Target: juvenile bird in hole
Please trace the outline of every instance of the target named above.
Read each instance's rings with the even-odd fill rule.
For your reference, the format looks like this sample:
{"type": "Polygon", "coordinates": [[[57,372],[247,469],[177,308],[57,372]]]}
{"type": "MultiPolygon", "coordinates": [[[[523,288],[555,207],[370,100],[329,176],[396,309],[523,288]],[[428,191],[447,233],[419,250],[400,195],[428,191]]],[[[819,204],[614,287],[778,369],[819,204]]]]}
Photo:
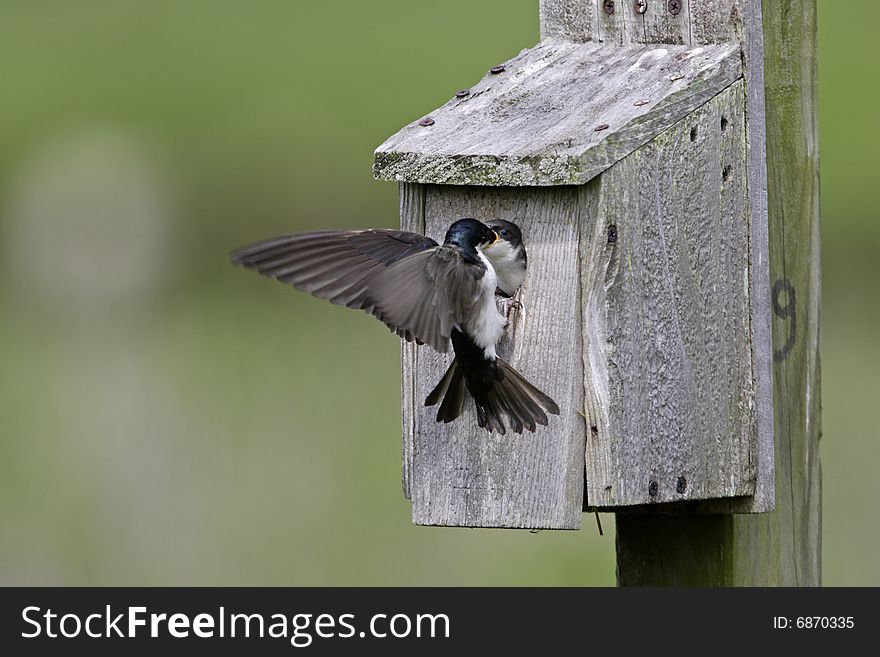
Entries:
{"type": "Polygon", "coordinates": [[[527,256],[519,226],[511,221],[498,219],[490,221],[487,225],[498,234],[499,239],[484,251],[496,272],[498,283],[496,295],[502,298],[505,316],[508,320],[513,308],[523,309],[522,304],[517,297],[526,276],[527,256]]]}

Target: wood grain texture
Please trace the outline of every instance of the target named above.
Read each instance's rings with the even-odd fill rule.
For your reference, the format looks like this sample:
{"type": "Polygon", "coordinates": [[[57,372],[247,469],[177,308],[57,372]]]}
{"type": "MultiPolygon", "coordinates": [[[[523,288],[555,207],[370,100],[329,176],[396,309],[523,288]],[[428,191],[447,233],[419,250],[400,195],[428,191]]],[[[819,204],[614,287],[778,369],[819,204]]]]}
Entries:
{"type": "Polygon", "coordinates": [[[744,0],[682,0],[688,6],[689,16],[690,43],[695,44],[722,43],[734,42],[738,40],[737,34],[742,32],[742,20],[740,6],[744,0]]]}
{"type": "Polygon", "coordinates": [[[821,319],[818,105],[816,0],[765,2],[764,18],[768,188],[771,292],[775,309],[773,317],[773,397],[775,403],[777,511],[762,517],[735,516],[733,534],[733,581],[738,584],[767,583],[784,586],[821,584],[821,467],[818,448],[821,435],[821,378],[819,338],[821,319]],[[791,321],[795,321],[794,341],[789,341],[791,321]],[[791,308],[794,318],[782,316],[785,307],[791,308]]]}
{"type": "MultiPolygon", "coordinates": [[[[427,234],[440,240],[451,222],[466,215],[480,219],[503,218],[520,224],[529,253],[529,270],[522,294],[523,311],[515,311],[498,353],[534,384],[555,399],[561,409],[561,416],[550,416],[549,425],[532,433],[497,435],[478,428],[472,399],[467,401],[464,414],[450,425],[435,422],[437,407],[425,407],[422,402],[447,368],[452,354],[438,354],[426,347],[404,349],[404,362],[404,446],[411,440],[410,488],[414,524],[466,526],[575,529],[580,526],[584,479],[584,435],[582,371],[579,350],[578,189],[573,187],[540,189],[439,187],[425,188],[424,213],[427,234]]],[[[408,206],[404,213],[414,228],[419,212],[417,194],[406,192],[408,206]]]]}
{"type": "Polygon", "coordinates": [[[540,0],[541,39],[562,39],[577,43],[592,41],[608,44],[624,45],[635,44],[657,44],[690,45],[732,43],[737,41],[737,27],[741,25],[740,8],[743,0],[681,0],[679,13],[671,13],[668,0],[646,0],[644,13],[637,12],[635,0],[616,0],[613,14],[608,14],[603,8],[604,0],[540,0]]]}
{"type": "Polygon", "coordinates": [[[692,3],[697,16],[694,21],[697,31],[742,35],[745,64],[746,112],[746,127],[748,138],[747,170],[749,205],[751,213],[750,247],[751,326],[755,399],[755,420],[758,439],[756,488],[754,495],[695,503],[632,508],[626,511],[644,513],[760,513],[772,510],[775,506],[774,405],[772,366],[773,347],[771,340],[771,288],[769,274],[769,259],[767,209],[767,180],[766,157],[763,35],[761,29],[760,6],[751,0],[746,3],[747,24],[741,23],[741,1],[728,1],[692,3]],[[719,24],[711,29],[713,19],[719,24]]]}
{"type": "Polygon", "coordinates": [[[634,42],[645,43],[691,44],[691,5],[694,3],[683,0],[680,12],[676,15],[669,11],[667,0],[649,0],[643,18],[643,24],[640,29],[631,31],[629,39],[634,42]]]}
{"type": "MultiPolygon", "coordinates": [[[[415,392],[415,375],[417,370],[414,366],[419,347],[414,343],[401,340],[401,352],[402,376],[401,385],[402,443],[402,485],[405,498],[411,500],[413,446],[416,420],[414,411],[416,407],[415,392]]],[[[425,187],[421,185],[400,184],[399,188],[401,229],[425,235],[425,187]]]]}
{"type": "Polygon", "coordinates": [[[601,10],[602,0],[598,0],[598,38],[600,42],[620,45],[637,44],[666,44],[677,45],[690,44],[689,6],[687,2],[683,2],[681,11],[677,14],[669,13],[666,0],[648,0],[644,13],[637,12],[634,0],[616,1],[614,14],[608,14],[601,10]]]}
{"type": "Polygon", "coordinates": [[[756,390],[756,419],[759,438],[758,453],[758,477],[755,497],[732,511],[742,512],[775,509],[775,462],[775,435],[774,408],[776,396],[773,385],[772,359],[770,262],[766,130],[766,122],[763,30],[761,16],[761,0],[741,0],[745,7],[746,22],[736,29],[742,34],[745,71],[746,111],[748,142],[748,178],[749,202],[752,216],[751,233],[752,251],[751,274],[752,302],[753,365],[756,390]]]}
{"type": "Polygon", "coordinates": [[[629,43],[626,37],[625,15],[626,13],[625,2],[615,2],[615,12],[609,15],[603,9],[603,0],[596,0],[597,9],[595,14],[598,28],[598,41],[605,44],[622,45],[625,43],[629,43]]]}
{"type": "Polygon", "coordinates": [[[559,39],[579,43],[583,43],[597,40],[595,14],[597,0],[539,0],[540,28],[541,39],[559,39]]]}
{"type": "Polygon", "coordinates": [[[416,183],[509,186],[541,186],[585,183],[672,125],[740,78],[742,73],[739,46],[603,46],[593,43],[579,45],[550,39],[508,61],[504,72],[485,76],[464,99],[455,98],[431,114],[433,125],[410,124],[380,145],[375,154],[374,171],[376,178],[416,183]]]}
{"type": "MultiPolygon", "coordinates": [[[[656,516],[621,514],[617,516],[618,583],[622,585],[657,585],[816,586],[821,584],[821,472],[819,454],[821,426],[819,340],[820,304],[817,96],[816,13],[814,0],[766,2],[762,21],[760,0],[745,0],[741,3],[750,115],[750,158],[760,158],[763,148],[763,116],[759,90],[766,91],[766,152],[769,211],[770,274],[776,310],[773,320],[773,383],[774,417],[757,419],[775,428],[775,456],[776,510],[769,514],[708,516],[688,514],[656,516]]],[[[753,209],[761,202],[761,180],[752,180],[760,171],[760,163],[750,162],[750,198],[753,209]]],[[[753,237],[761,239],[760,227],[753,227],[753,237]]],[[[759,302],[771,305],[769,295],[759,302]]]]}
{"type": "Polygon", "coordinates": [[[750,495],[754,493],[757,462],[749,303],[749,210],[746,191],[746,157],[743,84],[739,82],[603,174],[592,221],[582,221],[582,242],[591,246],[583,270],[585,379],[590,427],[586,457],[589,506],[606,507],[750,495]],[[617,241],[608,243],[609,226],[616,228],[617,241]]]}

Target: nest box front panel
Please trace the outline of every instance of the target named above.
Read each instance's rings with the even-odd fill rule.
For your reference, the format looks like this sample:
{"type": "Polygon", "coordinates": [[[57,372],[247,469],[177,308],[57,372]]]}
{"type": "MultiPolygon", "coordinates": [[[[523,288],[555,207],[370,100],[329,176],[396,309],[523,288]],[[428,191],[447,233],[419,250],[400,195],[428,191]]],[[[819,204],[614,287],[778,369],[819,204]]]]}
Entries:
{"type": "Polygon", "coordinates": [[[561,415],[549,415],[549,424],[532,432],[497,434],[479,428],[472,400],[468,397],[463,415],[450,424],[436,423],[437,407],[425,407],[424,400],[451,362],[452,354],[439,354],[426,347],[403,346],[404,485],[413,504],[413,523],[431,525],[574,529],[580,526],[584,493],[584,462],[583,369],[580,315],[579,228],[580,189],[576,187],[527,188],[402,185],[402,228],[427,234],[441,241],[448,226],[455,220],[467,216],[486,221],[496,218],[514,221],[521,227],[528,252],[528,274],[521,292],[522,309],[513,309],[506,334],[499,346],[499,355],[557,402],[561,415]]]}

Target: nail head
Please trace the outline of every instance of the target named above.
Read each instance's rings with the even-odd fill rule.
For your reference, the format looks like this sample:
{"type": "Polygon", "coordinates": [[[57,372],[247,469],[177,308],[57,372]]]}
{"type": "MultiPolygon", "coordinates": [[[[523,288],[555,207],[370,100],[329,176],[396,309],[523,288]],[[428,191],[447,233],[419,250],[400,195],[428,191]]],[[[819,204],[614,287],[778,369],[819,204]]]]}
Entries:
{"type": "Polygon", "coordinates": [[[614,0],[604,0],[603,4],[603,8],[606,14],[610,15],[615,12],[615,4],[614,0]]]}
{"type": "Polygon", "coordinates": [[[506,67],[505,65],[499,65],[490,69],[490,73],[496,75],[501,73],[505,71],[506,67]]]}
{"type": "Polygon", "coordinates": [[[640,14],[645,14],[647,7],[647,0],[636,0],[635,5],[635,11],[640,14]]]}
{"type": "Polygon", "coordinates": [[[687,481],[684,476],[680,476],[677,480],[676,487],[676,491],[680,494],[685,494],[687,487],[687,481]]]}
{"type": "Polygon", "coordinates": [[[669,0],[668,5],[667,3],[668,10],[671,14],[676,15],[680,14],[681,8],[681,0],[669,0]]]}
{"type": "Polygon", "coordinates": [[[659,485],[658,485],[657,481],[650,481],[648,489],[649,495],[652,497],[656,497],[658,493],[659,489],[659,485]]]}
{"type": "Polygon", "coordinates": [[[610,225],[608,228],[607,238],[609,243],[615,243],[618,238],[618,230],[616,225],[610,225]]]}
{"type": "Polygon", "coordinates": [[[470,90],[468,89],[461,89],[456,92],[455,95],[456,98],[462,98],[466,97],[470,94],[470,90]]]}
{"type": "Polygon", "coordinates": [[[425,117],[418,122],[419,125],[424,127],[431,126],[435,124],[435,120],[431,117],[425,117]]]}
{"type": "Polygon", "coordinates": [[[594,128],[594,131],[598,131],[597,132],[605,130],[609,128],[609,124],[600,124],[594,128]]]}

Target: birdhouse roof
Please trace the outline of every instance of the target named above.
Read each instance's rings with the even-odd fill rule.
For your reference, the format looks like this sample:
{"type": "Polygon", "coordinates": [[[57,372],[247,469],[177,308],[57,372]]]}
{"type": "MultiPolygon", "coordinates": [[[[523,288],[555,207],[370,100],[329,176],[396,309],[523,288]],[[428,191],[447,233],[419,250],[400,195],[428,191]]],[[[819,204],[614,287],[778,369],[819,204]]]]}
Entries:
{"type": "Polygon", "coordinates": [[[597,43],[578,44],[548,39],[488,72],[476,85],[455,95],[443,106],[409,124],[379,146],[375,153],[374,177],[412,183],[517,186],[583,184],[621,160],[743,76],[739,45],[672,46],[660,45],[607,46],[597,43]]]}

